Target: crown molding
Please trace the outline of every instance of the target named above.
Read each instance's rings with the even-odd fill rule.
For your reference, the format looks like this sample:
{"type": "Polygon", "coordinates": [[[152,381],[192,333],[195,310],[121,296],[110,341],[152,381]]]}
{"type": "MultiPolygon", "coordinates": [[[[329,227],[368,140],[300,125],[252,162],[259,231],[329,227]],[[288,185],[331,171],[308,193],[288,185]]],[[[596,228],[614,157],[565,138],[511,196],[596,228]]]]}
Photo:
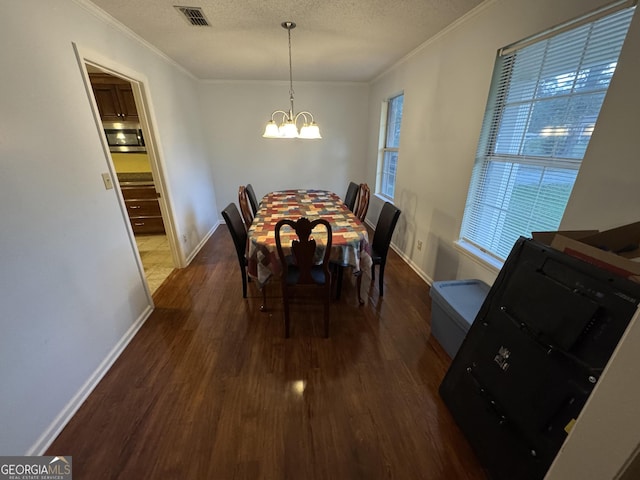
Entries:
{"type": "Polygon", "coordinates": [[[111,26],[149,50],[164,61],[194,80],[199,81],[201,80],[168,56],[166,54],[131,30],[115,18],[88,0],[71,0],[76,4],[95,17],[111,26]]]}
{"type": "Polygon", "coordinates": [[[373,84],[402,64],[406,62],[411,58],[419,53],[430,45],[449,33],[456,29],[462,24],[479,14],[497,2],[499,0],[486,0],[450,24],[420,45],[389,67],[384,70],[373,78],[369,83],[373,84]]]}

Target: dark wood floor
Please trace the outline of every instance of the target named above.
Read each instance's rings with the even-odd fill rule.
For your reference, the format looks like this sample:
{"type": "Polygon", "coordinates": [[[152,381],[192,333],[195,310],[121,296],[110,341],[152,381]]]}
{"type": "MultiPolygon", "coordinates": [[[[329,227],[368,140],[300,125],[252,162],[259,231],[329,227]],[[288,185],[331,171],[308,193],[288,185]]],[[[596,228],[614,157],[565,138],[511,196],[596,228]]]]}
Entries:
{"type": "Polygon", "coordinates": [[[428,286],[392,251],[385,276],[385,297],[379,298],[377,284],[371,284],[368,272],[363,279],[364,306],[358,306],[353,278],[346,274],[342,298],[332,304],[330,339],[322,338],[322,305],[293,305],[291,339],[284,340],[281,301],[276,283],[268,288],[269,313],[260,313],[261,295],[251,282],[248,299],[242,299],[240,273],[227,226],[221,225],[187,269],[175,270],[154,295],[156,309],[92,394],[48,450],[47,455],[73,455],[74,480],[87,479],[374,479],[483,480],[487,478],[471,449],[438,394],[438,387],[451,360],[430,335],[430,300],[428,286]]]}

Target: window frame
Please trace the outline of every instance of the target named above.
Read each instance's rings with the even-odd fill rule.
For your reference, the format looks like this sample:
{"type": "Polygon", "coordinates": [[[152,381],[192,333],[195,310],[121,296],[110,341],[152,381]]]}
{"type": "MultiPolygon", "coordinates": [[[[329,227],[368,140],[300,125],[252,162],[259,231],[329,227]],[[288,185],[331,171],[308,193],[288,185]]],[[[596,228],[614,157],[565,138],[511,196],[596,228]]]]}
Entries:
{"type": "Polygon", "coordinates": [[[379,138],[378,159],[378,165],[376,183],[376,194],[386,200],[393,202],[395,195],[395,191],[397,179],[397,172],[399,152],[400,135],[404,110],[404,92],[400,92],[389,97],[382,102],[379,138]],[[392,110],[391,106],[392,102],[398,98],[402,98],[402,106],[399,117],[393,123],[390,118],[392,114],[392,110]],[[389,162],[388,157],[395,154],[395,162],[393,175],[393,181],[391,185],[393,193],[392,195],[388,195],[388,181],[391,174],[389,170],[389,162]],[[399,125],[396,136],[397,146],[389,146],[390,131],[390,127],[396,124],[399,125]]]}
{"type": "MultiPolygon", "coordinates": [[[[469,188],[459,238],[455,243],[460,250],[493,270],[499,270],[509,252],[503,253],[510,236],[514,234],[529,235],[522,227],[506,228],[503,220],[490,219],[501,213],[491,213],[490,201],[509,203],[515,200],[515,190],[503,186],[492,190],[491,183],[499,184],[500,169],[512,170],[508,175],[515,178],[521,174],[525,176],[528,167],[541,169],[536,172],[540,177],[536,195],[545,193],[545,185],[555,186],[551,183],[547,184],[543,177],[558,175],[568,187],[565,204],[561,205],[563,199],[544,199],[540,204],[542,208],[563,206],[556,227],[560,224],[575,181],[570,172],[577,173],[586,151],[586,145],[580,156],[563,157],[555,152],[547,156],[519,150],[517,154],[501,155],[500,149],[496,146],[501,136],[508,138],[512,125],[502,123],[508,111],[506,98],[513,89],[521,86],[514,80],[515,60],[509,57],[529,47],[545,46],[553,39],[566,32],[576,33],[584,24],[593,27],[598,20],[635,7],[637,0],[624,0],[606,6],[585,16],[555,27],[550,30],[499,50],[494,67],[494,72],[469,188]],[[500,233],[497,240],[486,233],[499,227],[500,233]],[[493,227],[486,228],[487,220],[493,227]],[[489,170],[496,171],[487,176],[489,170]]],[[[535,211],[537,204],[528,215],[519,210],[511,214],[517,221],[542,222],[543,214],[535,211]]],[[[527,101],[531,103],[530,122],[533,117],[533,109],[540,98],[537,92],[527,101]]],[[[546,57],[536,68],[537,75],[541,75],[546,67],[546,57]]],[[[580,69],[590,67],[580,64],[574,75],[583,73],[580,69]]],[[[594,127],[603,102],[601,102],[594,120],[594,127]]],[[[582,94],[572,90],[571,95],[575,98],[582,94]]],[[[622,37],[620,51],[626,37],[627,29],[622,37]]],[[[525,134],[529,133],[529,124],[522,129],[525,134]]],[[[570,44],[565,37],[563,47],[570,44]]],[[[535,88],[541,88],[539,79],[535,88]]],[[[608,90],[611,79],[603,92],[608,90]]],[[[531,223],[527,223],[525,228],[530,228],[531,223]]],[[[628,18],[634,16],[632,10],[628,18]]],[[[619,61],[619,51],[615,63],[619,61]]],[[[520,147],[525,147],[524,140],[520,147]]]]}

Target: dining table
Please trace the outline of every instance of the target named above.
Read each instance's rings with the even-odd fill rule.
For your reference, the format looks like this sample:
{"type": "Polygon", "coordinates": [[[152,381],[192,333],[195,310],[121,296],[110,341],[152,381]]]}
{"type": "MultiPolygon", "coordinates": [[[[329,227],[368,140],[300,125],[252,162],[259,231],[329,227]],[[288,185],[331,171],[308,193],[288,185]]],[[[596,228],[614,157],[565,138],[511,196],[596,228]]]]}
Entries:
{"type": "MultiPolygon", "coordinates": [[[[292,189],[271,192],[263,197],[248,231],[247,251],[248,269],[249,275],[256,280],[261,289],[271,278],[280,276],[282,269],[277,251],[275,236],[275,227],[278,221],[285,218],[295,220],[304,217],[312,221],[318,218],[324,218],[330,223],[332,231],[332,242],[330,256],[330,262],[339,267],[351,267],[353,272],[357,277],[357,292],[359,304],[363,303],[361,296],[361,274],[364,269],[371,268],[372,262],[368,231],[366,227],[344,203],[338,195],[330,191],[310,189],[292,189]]],[[[286,227],[281,230],[281,242],[286,255],[293,240],[297,238],[293,229],[286,227]]],[[[326,242],[326,232],[322,229],[312,231],[320,250],[326,242]]]]}

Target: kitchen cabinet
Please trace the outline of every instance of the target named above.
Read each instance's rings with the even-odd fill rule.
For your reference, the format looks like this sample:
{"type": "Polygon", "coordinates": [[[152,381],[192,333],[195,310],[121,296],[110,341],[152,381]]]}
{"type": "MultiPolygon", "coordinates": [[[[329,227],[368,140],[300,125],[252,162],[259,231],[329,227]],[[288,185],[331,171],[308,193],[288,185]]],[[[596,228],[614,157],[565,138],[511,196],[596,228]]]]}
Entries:
{"type": "Polygon", "coordinates": [[[132,89],[130,83],[117,77],[106,74],[95,74],[91,73],[90,78],[92,87],[100,115],[103,121],[128,121],[137,122],[139,121],[132,89]]]}
{"type": "Polygon", "coordinates": [[[126,184],[121,184],[121,189],[134,234],[164,234],[165,230],[155,187],[152,183],[144,183],[126,184]]]}

